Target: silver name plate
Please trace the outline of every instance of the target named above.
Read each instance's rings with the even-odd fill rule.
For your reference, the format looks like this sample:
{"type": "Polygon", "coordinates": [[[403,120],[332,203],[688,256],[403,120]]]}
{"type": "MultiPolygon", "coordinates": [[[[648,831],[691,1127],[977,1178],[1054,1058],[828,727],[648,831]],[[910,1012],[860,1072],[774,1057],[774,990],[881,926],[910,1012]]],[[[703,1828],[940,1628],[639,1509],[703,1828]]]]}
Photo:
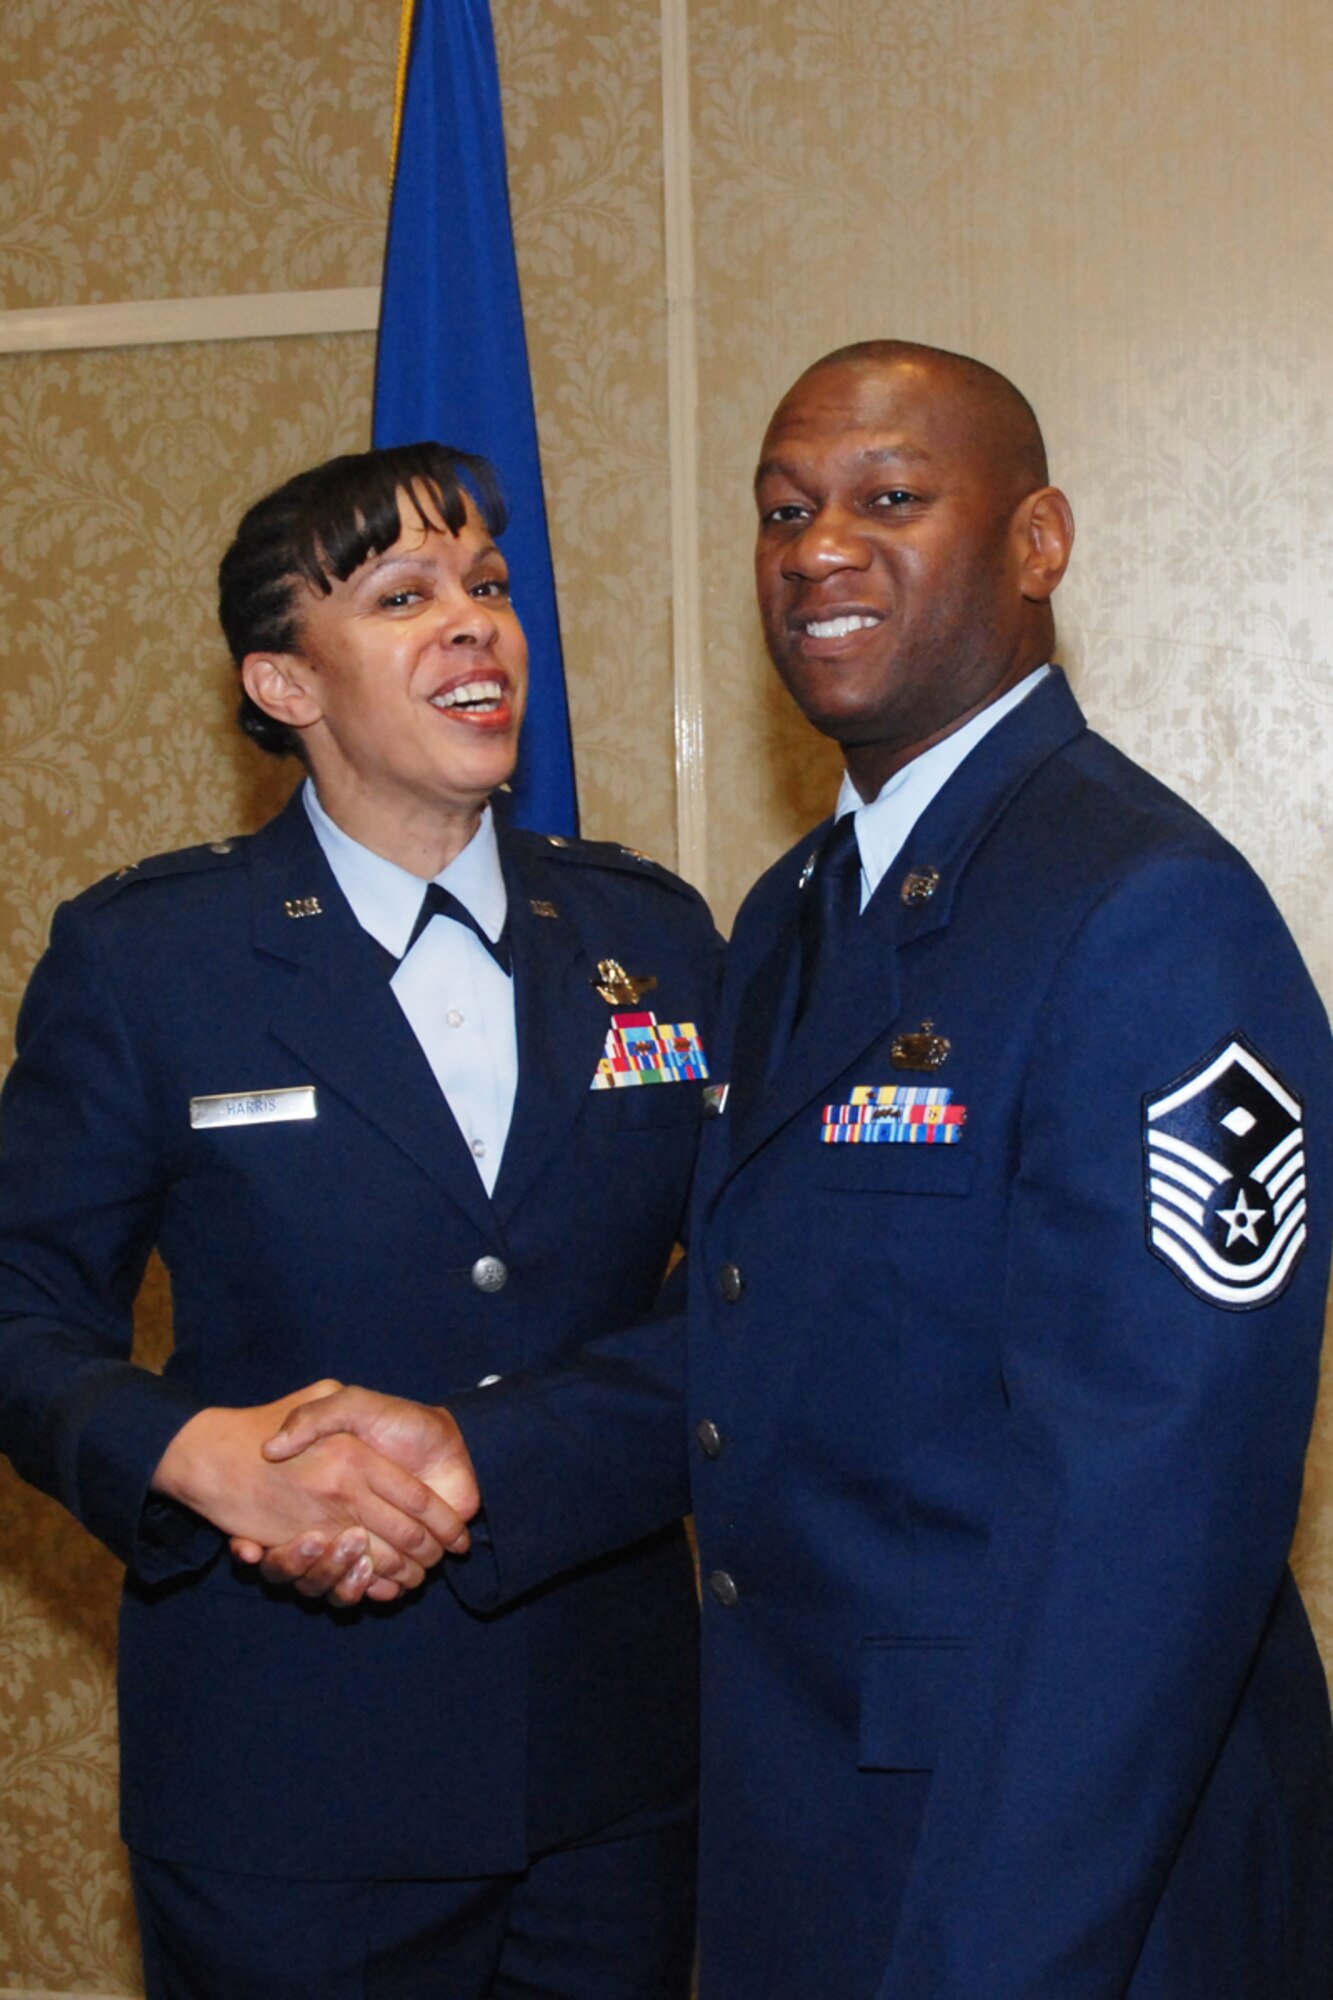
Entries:
{"type": "Polygon", "coordinates": [[[189,1104],[191,1128],[200,1129],[314,1119],[317,1114],[315,1086],[297,1086],[271,1090],[192,1097],[189,1104]]]}

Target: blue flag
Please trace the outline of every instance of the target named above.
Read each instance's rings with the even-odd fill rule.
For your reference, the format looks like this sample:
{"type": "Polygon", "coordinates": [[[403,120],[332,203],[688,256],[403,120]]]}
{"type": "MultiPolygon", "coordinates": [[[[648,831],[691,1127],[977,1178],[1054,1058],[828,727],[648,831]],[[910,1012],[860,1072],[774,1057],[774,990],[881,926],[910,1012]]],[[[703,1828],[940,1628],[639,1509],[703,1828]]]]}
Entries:
{"type": "Polygon", "coordinates": [[[488,0],[417,0],[411,14],[379,328],[374,423],[376,447],[430,438],[489,458],[497,468],[511,513],[504,546],[530,651],[530,699],[513,790],[515,824],[571,835],[578,831],[574,770],[555,590],[509,204],[498,70],[488,0]]]}

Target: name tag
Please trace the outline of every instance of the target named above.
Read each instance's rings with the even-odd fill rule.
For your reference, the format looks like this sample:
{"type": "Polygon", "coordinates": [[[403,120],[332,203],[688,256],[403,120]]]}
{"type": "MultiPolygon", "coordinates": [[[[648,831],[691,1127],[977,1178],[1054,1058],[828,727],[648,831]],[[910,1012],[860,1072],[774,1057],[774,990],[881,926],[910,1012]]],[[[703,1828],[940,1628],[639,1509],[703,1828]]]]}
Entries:
{"type": "Polygon", "coordinates": [[[189,1102],[190,1124],[194,1130],[314,1119],[317,1114],[315,1086],[298,1086],[272,1090],[192,1097],[189,1102]]]}

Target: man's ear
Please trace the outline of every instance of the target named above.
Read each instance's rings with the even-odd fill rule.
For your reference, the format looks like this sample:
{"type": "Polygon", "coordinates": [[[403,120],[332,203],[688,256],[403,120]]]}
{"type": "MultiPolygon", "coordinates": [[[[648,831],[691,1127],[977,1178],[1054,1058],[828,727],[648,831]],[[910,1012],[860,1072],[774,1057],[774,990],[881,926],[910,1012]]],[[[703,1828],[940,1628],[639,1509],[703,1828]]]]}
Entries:
{"type": "Polygon", "coordinates": [[[298,655],[259,652],[246,655],[240,669],[242,684],[251,701],[273,719],[297,730],[308,728],[321,718],[322,709],[308,685],[308,670],[298,655]]]}
{"type": "Polygon", "coordinates": [[[1032,492],[1019,504],[1013,523],[1019,544],[1023,596],[1030,601],[1043,602],[1049,599],[1064,576],[1072,551],[1075,530],[1072,510],[1066,496],[1058,489],[1047,485],[1032,492]]]}

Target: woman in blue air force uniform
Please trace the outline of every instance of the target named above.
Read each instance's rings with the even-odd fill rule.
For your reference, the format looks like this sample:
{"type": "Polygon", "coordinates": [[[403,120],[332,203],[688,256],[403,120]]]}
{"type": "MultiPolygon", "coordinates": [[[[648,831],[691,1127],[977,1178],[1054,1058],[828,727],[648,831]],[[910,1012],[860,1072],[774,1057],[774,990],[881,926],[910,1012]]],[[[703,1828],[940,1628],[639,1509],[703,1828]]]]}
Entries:
{"type": "Polygon", "coordinates": [[[252,508],[222,566],[222,618],[246,688],[241,721],[266,748],[300,753],[310,777],[260,833],[141,862],[62,907],[26,998],[0,1126],[0,1442],[24,1476],[59,1498],[128,1565],[119,1661],[124,1833],[133,1857],[151,1995],[235,1995],[666,1996],[689,1991],[696,1617],[687,1547],[678,1524],[489,1618],[465,1611],[437,1572],[403,1595],[462,1526],[452,1509],[364,1447],[324,1467],[264,1467],[257,1445],[294,1394],[318,1376],[353,1379],[434,1403],[519,1367],[541,1367],[650,1309],[679,1227],[695,1149],[715,979],[716,937],[704,905],[683,883],[628,850],[506,829],[487,802],[512,769],[526,691],[526,649],[497,547],[504,508],[485,462],[429,445],[332,460],[252,508]],[[269,1587],[226,1552],[228,1535],[275,1544],[310,1522],[328,1538],[365,1523],[382,1602],[342,1612],[269,1587]],[[154,1246],[171,1272],[176,1346],[161,1378],[130,1362],[131,1305],[154,1246]],[[440,915],[421,905],[432,880],[456,898],[440,915]]]}

